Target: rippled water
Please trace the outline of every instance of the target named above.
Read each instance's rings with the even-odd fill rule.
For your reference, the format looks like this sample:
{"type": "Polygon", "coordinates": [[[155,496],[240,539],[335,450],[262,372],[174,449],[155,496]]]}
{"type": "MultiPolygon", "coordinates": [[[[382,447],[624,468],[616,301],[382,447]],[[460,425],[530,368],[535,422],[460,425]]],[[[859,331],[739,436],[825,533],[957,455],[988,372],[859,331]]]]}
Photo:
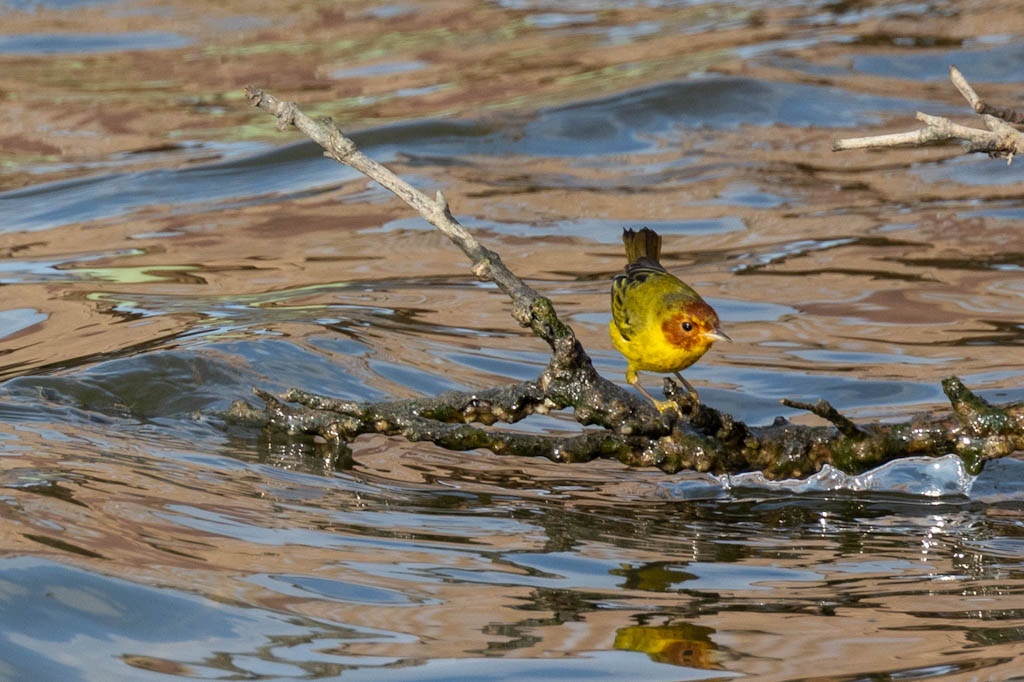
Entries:
{"type": "MultiPolygon", "coordinates": [[[[707,402],[753,423],[814,419],[779,406],[779,398],[827,399],[854,419],[893,419],[946,409],[939,381],[953,372],[991,401],[1024,400],[1021,167],[948,148],[833,154],[833,138],[913,128],[915,110],[971,120],[945,76],[951,62],[996,103],[1020,103],[1023,16],[993,3],[456,3],[356,3],[282,10],[223,4],[3,3],[0,222],[0,379],[0,679],[200,679],[505,680],[919,680],[1024,679],[1024,461],[1007,457],[971,478],[955,458],[906,460],[854,478],[829,469],[806,481],[766,482],[755,473],[723,478],[632,469],[607,461],[567,466],[367,437],[354,443],[352,468],[332,470],[318,444],[225,424],[218,415],[235,399],[294,386],[354,400],[412,396],[534,378],[547,361],[544,345],[516,326],[499,291],[474,279],[460,254],[397,200],[244,104],[240,89],[250,81],[340,122],[366,151],[426,191],[443,189],[455,213],[515,271],[553,300],[607,376],[622,378],[624,363],[607,340],[608,280],[622,265],[620,227],[648,224],[666,235],[666,264],[707,295],[736,343],[717,346],[688,373],[707,402]]],[[[569,417],[527,419],[523,429],[575,429],[569,417]]]]}

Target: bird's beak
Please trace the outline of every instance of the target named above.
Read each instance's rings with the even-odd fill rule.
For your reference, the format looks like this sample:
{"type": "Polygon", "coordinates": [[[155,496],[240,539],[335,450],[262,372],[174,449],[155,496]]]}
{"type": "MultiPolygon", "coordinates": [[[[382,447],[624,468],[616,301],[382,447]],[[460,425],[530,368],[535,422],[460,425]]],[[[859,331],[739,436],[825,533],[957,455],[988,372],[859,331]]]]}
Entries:
{"type": "Polygon", "coordinates": [[[713,330],[705,333],[705,336],[711,339],[732,342],[732,339],[726,333],[716,326],[713,330]]]}

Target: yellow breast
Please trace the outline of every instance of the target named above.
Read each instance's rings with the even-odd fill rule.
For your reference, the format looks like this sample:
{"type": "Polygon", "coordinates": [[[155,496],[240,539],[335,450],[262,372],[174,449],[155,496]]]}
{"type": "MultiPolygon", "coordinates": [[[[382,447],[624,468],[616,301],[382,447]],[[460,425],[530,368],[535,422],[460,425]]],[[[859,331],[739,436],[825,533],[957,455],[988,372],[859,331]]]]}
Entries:
{"type": "Polygon", "coordinates": [[[677,333],[666,333],[665,326],[679,323],[675,321],[657,322],[636,326],[628,338],[624,337],[613,319],[610,325],[610,334],[614,347],[628,359],[629,365],[633,370],[666,373],[680,371],[693,364],[707,351],[711,344],[697,333],[680,340],[677,333]]]}

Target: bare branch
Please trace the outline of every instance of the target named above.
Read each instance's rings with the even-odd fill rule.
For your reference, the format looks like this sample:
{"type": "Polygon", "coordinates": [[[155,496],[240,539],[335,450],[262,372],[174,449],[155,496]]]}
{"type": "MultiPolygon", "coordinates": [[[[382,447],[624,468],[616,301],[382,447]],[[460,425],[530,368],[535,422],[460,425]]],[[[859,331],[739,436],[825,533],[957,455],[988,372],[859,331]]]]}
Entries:
{"type": "Polygon", "coordinates": [[[994,107],[983,101],[956,66],[950,66],[950,78],[954,85],[975,112],[981,115],[990,115],[1007,123],[1016,124],[1024,123],[1024,114],[1012,109],[994,107]]]}
{"type": "Polygon", "coordinates": [[[980,97],[955,65],[951,65],[949,69],[950,80],[974,111],[980,114],[983,113],[983,104],[980,97]]]}
{"type": "Polygon", "coordinates": [[[960,71],[954,66],[950,66],[950,79],[974,111],[980,115],[987,129],[975,128],[958,124],[944,117],[930,115],[920,112],[916,114],[917,119],[925,123],[925,127],[914,131],[866,137],[839,139],[834,142],[833,151],[860,149],[923,146],[952,141],[966,143],[969,152],[982,152],[994,157],[1006,157],[1010,162],[1015,155],[1024,152],[1024,134],[1009,124],[1024,122],[1024,115],[1012,110],[992,107],[982,100],[960,71]]]}
{"type": "Polygon", "coordinates": [[[513,299],[515,306],[513,314],[522,326],[534,328],[535,333],[551,343],[552,336],[566,331],[556,319],[549,319],[547,325],[539,325],[532,306],[541,296],[511,272],[503,263],[498,254],[483,247],[474,236],[452,217],[447,202],[441,193],[433,200],[410,185],[386,167],[363,154],[350,139],[329,119],[316,120],[303,113],[295,103],[282,101],[259,88],[248,86],[245,94],[251,104],[275,116],[282,131],[293,125],[323,148],[325,155],[362,173],[399,197],[458,246],[471,261],[474,274],[480,278],[492,281],[513,299]]]}

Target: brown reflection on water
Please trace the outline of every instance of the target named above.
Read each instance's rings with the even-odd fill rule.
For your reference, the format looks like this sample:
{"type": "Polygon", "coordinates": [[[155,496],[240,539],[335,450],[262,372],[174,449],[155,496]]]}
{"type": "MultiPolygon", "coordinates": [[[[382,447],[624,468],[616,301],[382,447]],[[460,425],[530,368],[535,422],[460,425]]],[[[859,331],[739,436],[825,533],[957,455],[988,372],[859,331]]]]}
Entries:
{"type": "MultiPolygon", "coordinates": [[[[1018,273],[993,267],[993,258],[1013,236],[1013,224],[969,215],[969,206],[1011,198],[1012,186],[934,185],[913,172],[913,165],[953,158],[952,150],[836,155],[828,151],[835,130],[744,126],[735,130],[687,131],[653,153],[623,154],[616,164],[561,157],[466,158],[442,168],[400,158],[393,166],[443,188],[457,214],[488,223],[546,224],[594,218],[634,225],[650,221],[736,220],[745,231],[672,237],[666,246],[668,264],[711,298],[788,306],[795,314],[778,319],[726,323],[737,344],[718,349],[702,362],[797,369],[809,362],[793,350],[915,355],[914,362],[856,366],[860,374],[932,383],[950,371],[979,375],[1022,364],[1015,333],[1018,273]],[[779,195],[777,206],[753,206],[731,198],[746,187],[779,195]],[[999,353],[963,350],[990,342],[999,344],[999,353]],[[843,239],[829,249],[812,246],[843,239]]],[[[240,102],[240,86],[253,81],[300,100],[315,114],[321,106],[355,129],[382,121],[457,115],[491,118],[496,129],[515,130],[518,117],[546,104],[616,92],[692,73],[697,66],[772,81],[805,80],[770,61],[739,58],[739,47],[803,35],[799,9],[762,7],[756,10],[626,8],[584,19],[588,31],[529,31],[524,14],[490,5],[452,1],[382,16],[371,2],[297,12],[281,22],[264,6],[222,5],[196,22],[194,7],[174,5],[173,21],[143,13],[123,16],[94,5],[75,10],[110,32],[156,30],[182,34],[195,44],[174,50],[114,51],[83,55],[2,55],[11,93],[32,82],[32,97],[18,100],[25,116],[42,117],[34,132],[18,129],[24,146],[3,146],[16,169],[59,159],[42,178],[80,174],[113,152],[165,149],[171,140],[298,139],[274,134],[269,121],[240,102]],[[652,21],[658,30],[619,42],[607,38],[613,26],[640,26],[652,21]],[[518,55],[511,72],[507,54],[518,55]]],[[[393,200],[348,203],[366,184],[357,180],[324,197],[186,215],[155,205],[126,220],[49,230],[44,238],[7,235],[4,247],[21,258],[80,258],[79,244],[104,257],[64,270],[69,278],[52,285],[18,284],[19,304],[46,315],[48,320],[17,339],[4,361],[9,373],[161,344],[209,317],[206,301],[334,283],[440,277],[469,281],[463,259],[437,235],[403,231],[363,232],[410,214],[393,200]],[[183,309],[125,322],[117,304],[139,296],[185,301],[183,309]],[[153,275],[157,281],[127,281],[123,269],[153,275]]],[[[480,231],[521,275],[539,281],[542,291],[575,279],[570,296],[553,295],[568,317],[606,311],[605,279],[622,267],[618,248],[607,240],[519,238],[480,231]]],[[[382,307],[413,306],[421,323],[518,333],[493,295],[381,285],[343,301],[382,307]]],[[[898,18],[883,30],[869,19],[841,26],[859,42],[823,41],[811,51],[793,47],[787,55],[825,66],[836,65],[867,43],[883,55],[901,52],[882,37],[905,31],[955,45],[992,9],[974,7],[919,24],[898,18]]],[[[5,26],[12,35],[55,30],[61,11],[5,12],[5,26]]],[[[845,73],[827,82],[878,95],[905,95],[906,81],[845,73]]],[[[602,325],[586,323],[578,331],[589,347],[609,352],[602,325]]],[[[117,163],[135,171],[151,167],[158,154],[119,156],[117,163]]],[[[379,352],[397,358],[416,350],[381,337],[379,352]]],[[[164,157],[176,163],[210,156],[209,149],[164,157]]],[[[17,171],[5,177],[9,188],[40,179],[17,171]]],[[[930,83],[925,93],[953,103],[956,95],[930,83]]],[[[836,371],[830,360],[811,370],[836,371]]],[[[911,121],[909,110],[892,124],[911,121]]]]}
{"type": "Polygon", "coordinates": [[[732,516],[711,506],[667,506],[644,494],[636,475],[606,463],[573,469],[572,484],[604,491],[591,505],[571,492],[564,467],[538,464],[516,484],[518,463],[485,455],[459,459],[440,455],[432,473],[411,462],[412,449],[383,446],[350,476],[313,487],[266,470],[229,471],[139,456],[139,443],[109,435],[103,458],[81,454],[81,444],[72,439],[65,448],[24,438],[25,456],[0,459],[4,503],[0,508],[5,555],[34,554],[117,574],[129,565],[132,580],[311,618],[401,634],[402,638],[355,640],[336,653],[351,656],[393,656],[406,661],[488,655],[548,659],[614,649],[643,652],[661,663],[746,674],[765,680],[817,679],[825,668],[833,678],[911,669],[944,660],[952,667],[985,664],[984,676],[1009,673],[1022,648],[1016,638],[987,642],[979,658],[978,639],[986,622],[1016,623],[1024,609],[1019,588],[998,562],[971,549],[956,527],[965,520],[956,513],[921,515],[916,526],[885,529],[885,518],[873,520],[868,534],[854,522],[808,511],[805,526],[794,509],[768,513],[756,537],[750,510],[732,516]],[[418,468],[432,483],[421,490],[478,490],[481,498],[433,510],[416,505],[417,485],[394,485],[404,477],[394,467],[418,468]],[[509,474],[494,496],[467,476],[453,486],[456,466],[509,474]],[[361,495],[345,481],[391,485],[392,493],[361,495]],[[558,556],[544,572],[531,568],[531,557],[558,556]],[[635,488],[631,500],[620,494],[625,481],[635,488]],[[476,530],[461,520],[479,518],[476,530]],[[360,599],[359,587],[376,591],[360,599]],[[62,474],[45,476],[57,463],[62,474]],[[48,454],[29,454],[34,444],[48,454]]]}
{"type": "MultiPolygon", "coordinates": [[[[430,230],[377,232],[373,227],[408,215],[398,203],[370,207],[342,204],[332,197],[201,215],[151,217],[96,226],[57,228],[38,236],[8,235],[3,239],[19,262],[57,264],[43,269],[39,282],[17,283],[18,307],[30,307],[47,316],[45,321],[9,339],[4,361],[8,374],[161,344],[213,315],[226,302],[287,291],[275,306],[310,307],[309,319],[318,305],[361,305],[413,310],[419,324],[495,332],[487,346],[543,352],[542,345],[524,337],[507,315],[507,304],[499,293],[475,285],[461,254],[430,230]],[[300,291],[325,284],[341,286],[310,298],[300,291]],[[90,243],[93,255],[68,250],[75,243],[90,243]],[[151,312],[140,318],[125,300],[151,312]],[[209,220],[217,222],[217,230],[194,229],[209,220]]],[[[868,377],[875,372],[914,381],[936,382],[955,364],[957,372],[973,375],[1024,364],[1015,329],[1024,277],[1018,269],[1002,267],[1003,246],[1016,228],[1006,221],[971,217],[961,221],[955,212],[903,212],[900,230],[890,231],[880,208],[874,221],[862,217],[815,218],[811,215],[840,209],[843,198],[825,188],[803,197],[808,206],[753,209],[737,205],[708,206],[671,182],[646,188],[641,213],[632,194],[605,193],[600,215],[621,214],[623,224],[642,224],[662,202],[678,221],[712,220],[730,212],[748,226],[746,231],[667,237],[665,263],[710,298],[789,306],[794,314],[777,319],[742,322],[725,321],[737,344],[715,349],[702,363],[780,363],[779,342],[799,348],[898,355],[907,352],[924,362],[858,368],[868,377]],[[984,352],[985,343],[999,345],[999,353],[984,352]]],[[[481,236],[514,270],[551,296],[566,317],[607,311],[607,279],[622,266],[618,245],[592,242],[585,238],[519,238],[483,230],[481,236]]],[[[562,191],[518,194],[516,204],[524,215],[556,214],[566,221],[594,215],[589,196],[562,191]]],[[[475,200],[454,174],[443,174],[454,209],[487,220],[487,200],[475,200]]],[[[577,324],[583,343],[599,352],[609,347],[601,323],[577,324]]],[[[361,332],[378,339],[381,352],[401,359],[407,339],[388,337],[371,328],[361,332]]],[[[699,194],[722,193],[745,179],[739,174],[726,179],[700,183],[699,194]]],[[[503,169],[479,167],[474,184],[498,183],[503,169]]],[[[547,160],[547,164],[572,173],[572,162],[547,160]]],[[[321,334],[322,328],[310,326],[288,334],[321,334]]]]}

